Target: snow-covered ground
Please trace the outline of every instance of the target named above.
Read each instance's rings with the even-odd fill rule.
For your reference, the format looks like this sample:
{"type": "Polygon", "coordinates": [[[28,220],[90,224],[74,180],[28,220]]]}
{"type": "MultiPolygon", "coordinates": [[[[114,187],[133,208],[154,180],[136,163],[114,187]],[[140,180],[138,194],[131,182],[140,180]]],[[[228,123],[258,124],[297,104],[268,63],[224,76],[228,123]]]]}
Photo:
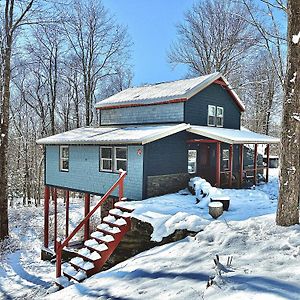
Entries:
{"type": "MultiPolygon", "coordinates": [[[[213,220],[207,212],[207,208],[195,204],[195,196],[174,194],[152,198],[142,202],[130,203],[136,207],[135,216],[153,224],[155,228],[152,239],[159,240],[177,228],[202,229],[195,237],[151,249],[90,278],[81,284],[76,284],[59,292],[49,295],[48,299],[216,299],[300,299],[300,225],[287,228],[275,226],[276,201],[278,190],[277,175],[273,173],[269,184],[259,186],[252,190],[223,190],[222,192],[231,198],[230,209],[217,220],[213,220]],[[228,273],[223,274],[223,281],[219,280],[211,286],[206,288],[208,278],[215,275],[213,259],[218,253],[221,263],[225,264],[229,255],[234,257],[228,273]]],[[[39,232],[31,232],[24,240],[36,241],[33,247],[37,249],[29,251],[27,246],[21,245],[19,250],[0,258],[5,265],[4,270],[0,270],[0,299],[2,294],[5,299],[42,299],[54,273],[54,267],[48,263],[39,261],[40,230],[35,230],[39,232]],[[23,258],[27,250],[31,253],[31,260],[23,258]],[[9,262],[10,254],[19,267],[9,262]]],[[[32,217],[32,222],[41,226],[42,214],[32,217]]]]}

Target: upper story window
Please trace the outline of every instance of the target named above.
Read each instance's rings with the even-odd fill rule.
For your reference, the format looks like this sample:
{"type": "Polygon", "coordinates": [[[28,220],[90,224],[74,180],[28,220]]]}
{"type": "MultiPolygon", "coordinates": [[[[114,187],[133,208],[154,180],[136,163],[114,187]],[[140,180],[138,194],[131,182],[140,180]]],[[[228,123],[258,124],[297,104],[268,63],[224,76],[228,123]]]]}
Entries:
{"type": "Polygon", "coordinates": [[[60,146],[60,171],[63,171],[68,172],[69,170],[69,146],[60,146]]]}
{"type": "Polygon", "coordinates": [[[121,169],[125,171],[127,170],[127,147],[109,146],[101,146],[100,149],[100,171],[113,172],[118,172],[120,168],[121,169]]]}
{"type": "Polygon", "coordinates": [[[222,107],[212,105],[208,105],[208,113],[207,122],[208,126],[212,126],[223,127],[224,117],[224,108],[222,107]]]}
{"type": "Polygon", "coordinates": [[[197,150],[188,150],[188,173],[193,174],[195,174],[197,170],[197,150]]]}
{"type": "Polygon", "coordinates": [[[215,118],[216,114],[216,107],[212,105],[208,105],[208,126],[215,126],[215,122],[216,122],[215,118]]]}
{"type": "Polygon", "coordinates": [[[216,114],[216,126],[219,127],[223,127],[224,113],[224,108],[222,107],[218,107],[217,105],[216,114]]]}

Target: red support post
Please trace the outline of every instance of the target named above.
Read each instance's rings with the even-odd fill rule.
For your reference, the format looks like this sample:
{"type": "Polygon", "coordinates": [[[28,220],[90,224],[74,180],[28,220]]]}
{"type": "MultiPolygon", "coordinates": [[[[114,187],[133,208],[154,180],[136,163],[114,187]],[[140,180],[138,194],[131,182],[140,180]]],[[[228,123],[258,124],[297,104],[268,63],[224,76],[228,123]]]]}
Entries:
{"type": "Polygon", "coordinates": [[[221,144],[222,143],[218,142],[216,144],[216,186],[219,187],[220,187],[220,178],[221,162],[221,144]]]}
{"type": "Polygon", "coordinates": [[[50,190],[48,186],[45,186],[44,193],[44,247],[47,248],[48,248],[49,244],[49,206],[50,194],[50,190]]]}
{"type": "Polygon", "coordinates": [[[253,184],[256,185],[257,179],[257,162],[258,150],[258,146],[259,145],[255,144],[254,153],[254,169],[253,180],[253,184]]]}
{"type": "Polygon", "coordinates": [[[230,144],[229,149],[229,188],[233,187],[232,186],[232,180],[233,164],[233,146],[234,145],[230,144]]]}
{"type": "Polygon", "coordinates": [[[60,277],[61,275],[61,265],[62,255],[61,242],[62,241],[58,240],[56,246],[57,244],[57,249],[55,249],[56,255],[56,278],[60,277]]]}
{"type": "Polygon", "coordinates": [[[240,151],[239,156],[239,162],[240,166],[239,175],[239,187],[241,187],[243,182],[243,165],[244,161],[243,163],[244,151],[244,145],[242,144],[240,144],[239,153],[240,151]]]}
{"type": "Polygon", "coordinates": [[[270,181],[269,180],[269,168],[270,152],[270,144],[267,144],[266,150],[267,154],[267,160],[266,164],[267,162],[266,173],[266,182],[270,181]]]}
{"type": "MultiPolygon", "coordinates": [[[[85,217],[89,214],[90,210],[90,194],[86,193],[85,192],[85,196],[84,201],[85,199],[84,217],[85,217]]],[[[84,226],[84,239],[85,241],[89,239],[90,227],[90,220],[88,219],[84,226]]]]}
{"type": "Polygon", "coordinates": [[[54,249],[56,253],[57,245],[56,246],[57,239],[57,190],[55,187],[52,194],[53,195],[54,209],[54,249]]]}
{"type": "MultiPolygon", "coordinates": [[[[119,183],[119,187],[118,191],[119,195],[119,201],[121,201],[124,196],[124,177],[119,183]]],[[[122,173],[123,172],[119,172],[119,177],[121,177],[122,173]]]]}
{"type": "Polygon", "coordinates": [[[65,197],[66,213],[66,238],[68,237],[69,233],[69,190],[66,190],[65,193],[65,197]]]}

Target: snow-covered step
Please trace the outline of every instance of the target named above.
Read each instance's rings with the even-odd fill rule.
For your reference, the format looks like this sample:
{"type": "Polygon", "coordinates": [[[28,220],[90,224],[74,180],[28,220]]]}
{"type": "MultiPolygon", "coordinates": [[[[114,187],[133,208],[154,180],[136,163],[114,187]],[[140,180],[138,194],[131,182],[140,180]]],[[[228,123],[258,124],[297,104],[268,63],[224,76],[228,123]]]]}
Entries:
{"type": "Polygon", "coordinates": [[[85,272],[81,270],[77,271],[74,267],[70,266],[68,267],[62,272],[66,275],[78,281],[81,281],[87,278],[87,276],[85,272]]]}
{"type": "Polygon", "coordinates": [[[107,243],[112,242],[115,240],[113,236],[111,235],[106,235],[102,237],[101,240],[107,243]]]}
{"type": "Polygon", "coordinates": [[[72,282],[65,276],[61,276],[55,279],[55,283],[63,288],[65,288],[73,284],[73,282],[72,282]]]}
{"type": "Polygon", "coordinates": [[[112,227],[107,224],[103,223],[102,223],[98,225],[97,228],[99,230],[103,230],[112,234],[116,234],[121,232],[121,230],[117,227],[112,227]]]}
{"type": "Polygon", "coordinates": [[[105,251],[109,248],[108,247],[106,244],[102,243],[97,245],[96,245],[92,247],[91,248],[96,250],[100,252],[105,251]]]}
{"type": "Polygon", "coordinates": [[[105,217],[104,216],[103,221],[111,223],[113,223],[117,220],[116,219],[114,216],[110,215],[109,215],[105,217]]]}
{"type": "Polygon", "coordinates": [[[95,239],[88,239],[90,240],[86,240],[84,243],[85,246],[88,247],[92,247],[99,244],[95,239]]]}
{"type": "Polygon", "coordinates": [[[92,237],[96,239],[98,239],[104,242],[111,242],[115,240],[113,236],[111,235],[106,235],[102,232],[98,231],[96,231],[92,233],[91,236],[92,237]]]}
{"type": "Polygon", "coordinates": [[[94,231],[96,232],[91,233],[91,237],[93,238],[100,239],[106,235],[104,233],[99,231],[94,231]]]}
{"type": "Polygon", "coordinates": [[[78,271],[72,266],[70,265],[64,269],[63,272],[67,275],[71,276],[72,277],[76,275],[78,271]]]}
{"type": "MultiPolygon", "coordinates": [[[[101,255],[95,251],[90,251],[90,250],[86,248],[83,248],[79,250],[78,253],[79,254],[85,258],[85,259],[94,261],[100,259],[101,259],[101,255]],[[80,251],[81,250],[83,251],[80,251]]],[[[103,244],[99,244],[96,240],[88,240],[88,241],[85,241],[85,243],[88,242],[87,245],[84,245],[93,249],[97,249],[98,246],[103,244]],[[93,241],[97,242],[95,243],[91,241],[93,241]]],[[[103,251],[102,249],[101,251],[103,251]]]]}
{"type": "Polygon", "coordinates": [[[114,205],[115,209],[116,208],[130,212],[132,212],[133,211],[135,207],[129,203],[127,202],[124,203],[123,201],[118,201],[120,202],[116,202],[114,205]]]}
{"type": "Polygon", "coordinates": [[[71,263],[76,266],[84,270],[85,271],[87,271],[93,269],[95,267],[93,263],[89,261],[85,261],[83,258],[79,257],[75,257],[70,260],[70,264],[71,263]]]}
{"type": "Polygon", "coordinates": [[[112,223],[119,226],[121,226],[127,225],[127,223],[125,219],[121,218],[118,219],[114,222],[112,223]]]}
{"type": "Polygon", "coordinates": [[[110,210],[109,213],[115,216],[126,218],[127,218],[131,217],[131,213],[124,211],[121,210],[117,208],[114,208],[110,210]]]}
{"type": "Polygon", "coordinates": [[[90,250],[87,248],[81,248],[77,253],[83,256],[87,256],[91,254],[90,250]]]}

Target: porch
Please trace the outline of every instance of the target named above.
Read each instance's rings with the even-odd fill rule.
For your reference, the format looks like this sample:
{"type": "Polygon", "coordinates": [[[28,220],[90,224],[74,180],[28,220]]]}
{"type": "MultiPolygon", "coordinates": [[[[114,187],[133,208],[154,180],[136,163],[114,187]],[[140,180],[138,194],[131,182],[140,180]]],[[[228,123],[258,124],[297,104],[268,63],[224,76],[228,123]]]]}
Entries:
{"type": "Polygon", "coordinates": [[[187,141],[189,152],[189,164],[190,172],[205,179],[217,187],[238,188],[249,185],[254,185],[263,180],[268,183],[269,176],[270,144],[276,144],[280,142],[279,139],[245,130],[228,129],[202,126],[192,126],[187,130],[190,134],[187,141]],[[263,163],[263,156],[265,153],[265,163],[263,163]],[[259,149],[263,147],[265,147],[263,151],[259,149]]]}

